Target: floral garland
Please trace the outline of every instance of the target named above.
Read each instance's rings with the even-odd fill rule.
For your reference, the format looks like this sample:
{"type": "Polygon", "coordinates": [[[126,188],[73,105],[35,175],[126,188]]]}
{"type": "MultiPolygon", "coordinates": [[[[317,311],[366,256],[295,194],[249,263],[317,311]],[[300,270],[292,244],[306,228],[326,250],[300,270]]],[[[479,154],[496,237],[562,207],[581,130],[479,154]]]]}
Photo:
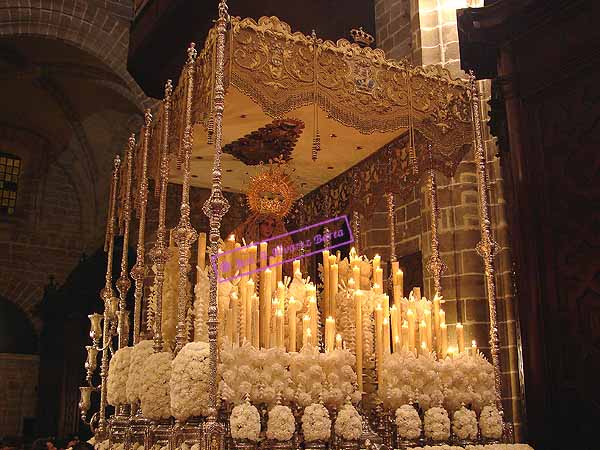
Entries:
{"type": "Polygon", "coordinates": [[[142,378],[144,362],[153,354],[153,340],[144,340],[134,346],[131,355],[129,370],[126,387],[127,402],[131,404],[135,404],[140,403],[142,387],[140,380],[142,378]]]}
{"type": "Polygon", "coordinates": [[[280,405],[276,405],[269,411],[267,425],[267,433],[266,431],[267,438],[279,441],[287,441],[291,439],[295,431],[295,419],[291,410],[288,406],[280,405]]]}
{"type": "Polygon", "coordinates": [[[493,367],[480,352],[475,355],[462,353],[452,358],[447,358],[439,363],[439,371],[444,387],[444,407],[451,412],[460,409],[462,405],[467,405],[476,412],[480,412],[483,407],[492,403],[495,399],[493,367]]]}
{"type": "Polygon", "coordinates": [[[204,342],[192,342],[185,345],[177,355],[172,362],[172,369],[169,382],[170,388],[170,398],[171,412],[176,419],[183,421],[193,416],[208,416],[208,407],[209,401],[208,394],[210,383],[210,356],[209,345],[204,342]]]}
{"type": "Polygon", "coordinates": [[[166,419],[171,416],[170,405],[170,391],[169,382],[171,375],[172,354],[169,352],[160,352],[151,354],[146,360],[138,381],[142,388],[140,394],[141,406],[143,415],[148,418],[153,420],[166,419]]]}
{"type": "Polygon", "coordinates": [[[382,366],[382,381],[379,391],[379,396],[385,407],[394,410],[406,404],[416,402],[425,410],[442,403],[444,399],[437,361],[429,354],[421,355],[417,358],[412,352],[402,351],[387,356],[384,360],[382,366]]]}
{"type": "Polygon", "coordinates": [[[398,435],[403,439],[408,439],[412,440],[417,439],[421,436],[422,426],[422,422],[416,409],[411,405],[403,405],[396,410],[396,417],[395,421],[398,431],[398,435]]]}
{"type": "Polygon", "coordinates": [[[468,439],[475,440],[478,434],[478,427],[477,418],[475,412],[462,407],[454,413],[452,421],[452,428],[454,433],[458,439],[464,440],[468,439]]]}
{"type": "Polygon", "coordinates": [[[231,437],[234,439],[247,439],[258,443],[261,429],[260,415],[256,407],[247,402],[233,408],[230,418],[231,437]]]}
{"type": "Polygon", "coordinates": [[[331,432],[331,421],[329,417],[329,413],[323,404],[312,404],[305,408],[302,418],[302,430],[305,441],[309,442],[322,440],[323,441],[329,439],[331,432]]]}
{"type": "Polygon", "coordinates": [[[434,407],[427,410],[424,417],[424,431],[426,437],[435,441],[444,441],[448,439],[450,435],[450,420],[447,411],[441,407],[434,407]]]}
{"type": "Polygon", "coordinates": [[[131,358],[133,347],[125,347],[118,350],[113,356],[110,361],[107,384],[107,400],[109,404],[115,406],[127,403],[127,390],[126,390],[131,358]]]}
{"type": "Polygon", "coordinates": [[[482,411],[480,416],[479,423],[480,427],[482,436],[489,439],[497,439],[501,438],[503,431],[503,421],[501,415],[495,406],[485,406],[482,411]]]}
{"type": "Polygon", "coordinates": [[[355,407],[351,404],[346,404],[339,412],[335,422],[334,429],[336,434],[346,440],[358,440],[362,433],[362,419],[355,407]]]}

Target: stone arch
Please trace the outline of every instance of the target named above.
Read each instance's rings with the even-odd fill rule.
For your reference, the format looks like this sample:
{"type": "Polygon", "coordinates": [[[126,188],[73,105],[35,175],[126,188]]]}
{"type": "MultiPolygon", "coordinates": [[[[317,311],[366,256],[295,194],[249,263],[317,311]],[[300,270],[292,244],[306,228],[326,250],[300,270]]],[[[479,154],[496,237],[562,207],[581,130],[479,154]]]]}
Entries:
{"type": "Polygon", "coordinates": [[[78,0],[66,0],[62,2],[45,1],[36,3],[25,4],[19,0],[7,0],[0,8],[0,36],[34,36],[55,39],[76,47],[96,57],[114,71],[126,84],[136,97],[136,105],[141,111],[152,104],[152,100],[146,96],[128,72],[126,68],[128,45],[128,28],[125,24],[101,9],[85,2],[78,0]]]}
{"type": "Polygon", "coordinates": [[[40,285],[11,273],[4,273],[0,279],[0,296],[9,299],[23,311],[31,322],[38,333],[41,331],[41,321],[36,312],[36,306],[42,298],[44,293],[43,289],[40,285]]]}

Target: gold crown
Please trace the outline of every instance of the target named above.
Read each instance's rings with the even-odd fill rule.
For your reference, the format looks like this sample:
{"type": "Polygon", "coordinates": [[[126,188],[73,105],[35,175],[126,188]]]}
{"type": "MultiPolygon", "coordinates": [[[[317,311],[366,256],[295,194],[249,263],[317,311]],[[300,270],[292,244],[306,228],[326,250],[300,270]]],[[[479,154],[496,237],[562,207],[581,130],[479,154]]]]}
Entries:
{"type": "Polygon", "coordinates": [[[362,27],[358,29],[351,29],[350,33],[355,43],[360,45],[369,46],[374,43],[374,37],[365,31],[364,31],[362,27]]]}
{"type": "Polygon", "coordinates": [[[287,215],[291,208],[297,195],[296,189],[290,177],[290,173],[286,169],[282,161],[278,159],[269,162],[273,164],[269,169],[251,178],[247,195],[247,199],[250,209],[255,213],[272,215],[281,218],[287,215]]]}

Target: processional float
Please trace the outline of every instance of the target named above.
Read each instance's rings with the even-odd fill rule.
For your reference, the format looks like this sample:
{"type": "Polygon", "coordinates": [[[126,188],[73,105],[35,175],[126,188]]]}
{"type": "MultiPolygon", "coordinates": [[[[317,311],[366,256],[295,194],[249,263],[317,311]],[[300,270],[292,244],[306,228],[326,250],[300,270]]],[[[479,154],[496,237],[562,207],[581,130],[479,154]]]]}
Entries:
{"type": "MultiPolygon", "coordinates": [[[[510,438],[503,429],[493,241],[489,216],[487,177],[478,92],[473,76],[468,80],[454,80],[440,67],[416,67],[386,58],[382,50],[369,48],[372,38],[361,30],[353,30],[354,44],[343,39],[333,42],[295,32],[274,16],[257,21],[229,16],[225,0],[220,1],[218,18],[199,55],[193,43],[176,88],[168,80],[162,105],[154,112],[148,111],[138,140],[131,136],[122,162],[117,156],[112,176],[105,246],[108,256],[105,287],[99,294],[104,304],[104,314],[90,314],[92,343],[88,348],[86,387],[81,387],[80,417],[91,426],[98,447],[193,448],[208,450],[241,447],[290,448],[356,448],[373,445],[406,448],[428,442],[478,442],[483,437],[491,441],[510,438]],[[297,201],[292,221],[300,227],[347,213],[356,242],[349,260],[324,251],[321,272],[323,288],[303,278],[296,261],[291,279],[281,274],[282,257],[274,255],[272,272],[263,261],[261,241],[241,244],[221,240],[221,223],[230,206],[224,193],[223,166],[227,166],[227,189],[236,192],[265,171],[251,152],[243,152],[258,139],[256,131],[285,137],[276,155],[279,163],[292,161],[304,198],[291,198],[291,193],[263,198],[259,189],[257,202],[284,216],[283,202],[297,201]],[[473,145],[478,177],[481,241],[477,248],[484,261],[490,317],[491,366],[476,350],[450,359],[441,299],[444,264],[439,253],[436,170],[450,176],[473,145]],[[431,208],[432,252],[429,268],[435,282],[432,302],[422,298],[417,288],[406,299],[395,253],[394,196],[413,188],[424,175],[428,179],[431,208]],[[371,261],[360,255],[360,221],[374,206],[378,193],[385,193],[390,228],[390,277],[384,281],[379,255],[371,261]],[[202,178],[211,193],[202,210],[208,218],[208,235],[198,232],[191,223],[190,187],[192,174],[212,174],[202,178]],[[219,260],[237,249],[255,257],[245,264],[241,281],[221,283],[219,260]],[[459,363],[481,368],[483,393],[473,401],[473,385],[461,393],[452,371],[459,363]],[[425,394],[422,388],[404,388],[395,371],[428,370],[441,388],[425,394]],[[180,218],[169,239],[166,221],[168,182],[182,183],[180,218]],[[159,204],[156,240],[146,255],[146,219],[150,178],[159,204]],[[115,225],[119,225],[124,241],[117,297],[112,286],[115,225]],[[127,252],[133,211],[138,221],[136,262],[128,276],[127,252]],[[126,299],[132,285],[134,281],[132,348],[126,299]],[[193,299],[191,259],[198,240],[198,269],[193,299]],[[346,170],[353,182],[323,185],[346,170]],[[87,419],[94,392],[100,393],[100,409],[87,419]],[[449,415],[441,405],[454,402],[451,436],[449,415]],[[479,403],[479,424],[475,413],[464,402],[479,403]],[[94,383],[100,353],[99,384],[94,383]],[[206,245],[210,264],[204,266],[206,245]]],[[[457,326],[457,345],[464,348],[462,329],[457,326]]],[[[282,171],[273,168],[269,173],[286,178],[282,171]]],[[[278,178],[269,179],[277,190],[278,178]]]]}

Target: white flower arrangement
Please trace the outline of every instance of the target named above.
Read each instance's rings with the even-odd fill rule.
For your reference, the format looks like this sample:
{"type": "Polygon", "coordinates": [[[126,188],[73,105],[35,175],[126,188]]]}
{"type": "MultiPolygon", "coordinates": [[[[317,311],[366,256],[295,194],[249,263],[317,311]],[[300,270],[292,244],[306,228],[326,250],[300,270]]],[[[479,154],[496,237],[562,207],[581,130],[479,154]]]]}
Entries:
{"type": "Polygon", "coordinates": [[[334,428],[336,434],[346,440],[355,440],[359,439],[362,433],[362,419],[355,407],[351,404],[346,404],[338,413],[335,423],[334,428]]]}
{"type": "Polygon", "coordinates": [[[413,352],[402,351],[387,356],[384,360],[382,366],[382,381],[379,391],[379,396],[383,403],[384,407],[394,410],[406,404],[416,402],[424,409],[428,409],[434,406],[441,404],[444,398],[441,381],[438,371],[438,363],[431,354],[421,355],[416,358],[413,352]]]}
{"type": "Polygon", "coordinates": [[[183,421],[193,416],[206,416],[208,412],[210,377],[209,346],[206,342],[192,342],[185,345],[173,360],[169,384],[170,388],[170,403],[172,415],[177,419],[183,421]]]}
{"type": "Polygon", "coordinates": [[[170,388],[169,384],[171,373],[172,354],[169,352],[159,352],[151,355],[146,359],[138,381],[142,388],[140,396],[142,412],[145,417],[155,420],[166,419],[171,416],[170,405],[170,388]]]}
{"type": "Polygon", "coordinates": [[[126,388],[127,402],[131,404],[136,404],[140,402],[140,399],[142,387],[140,381],[142,377],[144,363],[153,353],[153,340],[144,340],[135,345],[131,354],[131,356],[126,388]]]}
{"type": "Polygon", "coordinates": [[[330,352],[320,354],[319,362],[325,377],[323,390],[321,396],[324,404],[330,407],[340,408],[344,403],[347,397],[350,397],[353,402],[357,403],[360,399],[360,394],[356,389],[357,377],[353,368],[355,365],[355,357],[349,350],[343,349],[337,349],[330,352]]]}
{"type": "Polygon", "coordinates": [[[125,347],[118,350],[113,356],[110,361],[107,384],[107,400],[109,404],[115,406],[125,404],[127,403],[127,383],[131,358],[133,347],[125,347]]]}
{"type": "Polygon", "coordinates": [[[267,425],[267,430],[266,432],[267,438],[279,441],[287,441],[291,439],[295,431],[295,419],[291,410],[288,406],[280,405],[276,405],[269,411],[267,425]]]}
{"type": "Polygon", "coordinates": [[[462,353],[452,358],[447,358],[439,363],[439,370],[444,390],[444,406],[448,411],[453,412],[459,409],[462,405],[466,405],[478,413],[486,406],[495,400],[493,367],[480,352],[475,355],[462,353]]]}
{"type": "Polygon", "coordinates": [[[231,435],[233,439],[247,439],[255,442],[259,441],[260,432],[261,430],[260,415],[256,407],[247,402],[233,408],[230,418],[231,435]]]}
{"type": "Polygon", "coordinates": [[[399,437],[403,439],[408,439],[412,440],[417,439],[421,436],[422,426],[422,422],[416,409],[411,405],[405,404],[396,410],[396,417],[395,421],[397,428],[399,437]]]}
{"type": "Polygon", "coordinates": [[[447,411],[441,407],[434,407],[427,410],[424,417],[424,431],[426,437],[435,441],[444,441],[448,439],[450,435],[450,420],[447,411]]]}
{"type": "Polygon", "coordinates": [[[308,442],[321,440],[322,441],[329,439],[331,432],[331,422],[328,411],[323,404],[311,404],[305,408],[302,418],[302,431],[304,436],[304,440],[308,442]]]}
{"type": "Polygon", "coordinates": [[[482,437],[490,439],[500,439],[503,432],[503,421],[501,415],[495,406],[485,406],[482,410],[479,421],[482,437]]]}
{"type": "Polygon", "coordinates": [[[306,345],[290,360],[290,370],[292,382],[295,389],[295,400],[301,407],[306,407],[312,403],[318,402],[323,391],[326,381],[326,377],[320,362],[320,354],[318,348],[314,347],[310,345],[306,345]]]}
{"type": "Polygon", "coordinates": [[[467,409],[463,406],[453,414],[452,424],[452,428],[455,435],[458,439],[464,440],[468,439],[475,440],[478,434],[478,427],[477,418],[475,412],[467,409]]]}

